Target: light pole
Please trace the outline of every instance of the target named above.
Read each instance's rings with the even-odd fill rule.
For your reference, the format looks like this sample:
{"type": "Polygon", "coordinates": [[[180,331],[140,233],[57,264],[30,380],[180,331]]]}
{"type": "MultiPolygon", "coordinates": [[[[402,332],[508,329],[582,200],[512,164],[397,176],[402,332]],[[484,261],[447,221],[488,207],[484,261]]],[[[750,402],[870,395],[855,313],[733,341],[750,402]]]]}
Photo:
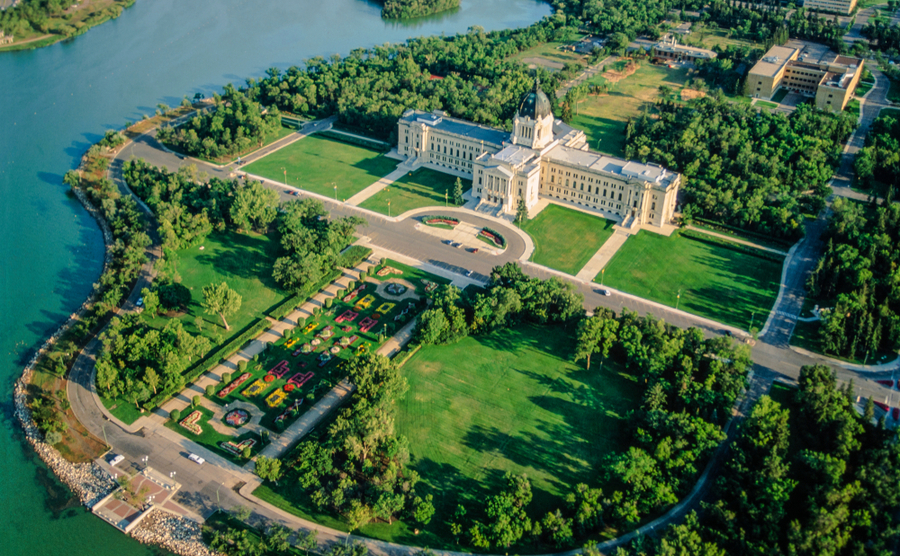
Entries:
{"type": "Polygon", "coordinates": [[[284,174],[284,182],[285,186],[287,186],[286,169],[285,167],[280,168],[283,170],[284,174]]]}
{"type": "Polygon", "coordinates": [[[391,201],[389,198],[387,201],[388,211],[388,215],[390,219],[391,216],[391,201]]]}
{"type": "Polygon", "coordinates": [[[448,190],[445,190],[445,208],[449,207],[448,206],[448,190]]]}
{"type": "Polygon", "coordinates": [[[752,332],[753,325],[755,314],[755,312],[751,312],[751,316],[750,327],[749,327],[752,334],[752,332]]]}
{"type": "Polygon", "coordinates": [[[110,446],[108,441],[107,436],[105,429],[105,424],[101,424],[102,428],[103,431],[105,444],[108,449],[110,446]]]}
{"type": "Polygon", "coordinates": [[[678,306],[680,301],[680,297],[681,291],[679,288],[676,298],[676,310],[678,310],[678,306]]]}
{"type": "Polygon", "coordinates": [[[601,287],[603,285],[603,281],[605,272],[605,268],[604,267],[601,271],[601,279],[600,283],[601,287]]]}

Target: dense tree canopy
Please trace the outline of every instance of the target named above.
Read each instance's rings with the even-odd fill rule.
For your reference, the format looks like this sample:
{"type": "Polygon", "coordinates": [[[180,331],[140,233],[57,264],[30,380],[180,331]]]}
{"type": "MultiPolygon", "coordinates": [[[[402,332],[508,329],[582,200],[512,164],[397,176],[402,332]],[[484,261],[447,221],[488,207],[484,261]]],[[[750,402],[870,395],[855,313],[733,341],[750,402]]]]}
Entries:
{"type": "Polygon", "coordinates": [[[259,104],[231,85],[226,85],[223,96],[214,95],[214,106],[211,110],[198,114],[188,122],[178,127],[163,127],[159,129],[157,137],[164,143],[188,154],[210,159],[214,159],[247,151],[252,147],[261,147],[267,138],[273,137],[281,126],[280,114],[277,108],[263,109],[259,104]]]}
{"type": "Polygon", "coordinates": [[[828,353],[849,357],[860,357],[880,350],[895,351],[900,344],[900,255],[896,247],[900,237],[900,206],[894,203],[872,209],[854,201],[838,197],[832,205],[833,217],[825,234],[826,248],[809,280],[810,295],[819,299],[822,306],[833,306],[833,310],[823,311],[823,321],[820,331],[823,349],[828,353]]]}
{"type": "Polygon", "coordinates": [[[445,11],[456,8],[460,5],[460,0],[380,0],[383,5],[382,13],[382,17],[388,19],[405,19],[419,17],[445,11]]]}
{"type": "Polygon", "coordinates": [[[900,119],[893,115],[885,114],[874,121],[866,137],[865,147],[858,152],[854,161],[856,184],[859,188],[869,190],[875,196],[891,201],[895,200],[900,186],[900,119]]]}
{"type": "Polygon", "coordinates": [[[846,113],[833,115],[819,111],[808,105],[801,105],[788,116],[728,102],[722,98],[706,97],[683,106],[665,101],[659,103],[659,118],[644,116],[628,124],[626,157],[654,161],[683,173],[685,180],[683,187],[687,202],[683,211],[686,217],[701,216],[778,237],[796,239],[802,235],[803,213],[820,211],[830,190],[827,183],[833,173],[842,142],[849,136],[855,124],[852,116],[846,113]]]}

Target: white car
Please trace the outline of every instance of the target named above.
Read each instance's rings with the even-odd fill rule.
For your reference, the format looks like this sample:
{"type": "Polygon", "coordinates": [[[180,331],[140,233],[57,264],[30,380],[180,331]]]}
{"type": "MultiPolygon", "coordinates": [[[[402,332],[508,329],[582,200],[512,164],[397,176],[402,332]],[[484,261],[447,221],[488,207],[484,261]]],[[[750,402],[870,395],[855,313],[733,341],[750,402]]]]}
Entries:
{"type": "Polygon", "coordinates": [[[603,289],[599,289],[598,288],[597,293],[604,296],[611,296],[611,292],[609,290],[603,289]]]}
{"type": "Polygon", "coordinates": [[[125,460],[124,456],[117,454],[111,454],[108,460],[109,465],[114,466],[115,466],[125,460]]]}
{"type": "Polygon", "coordinates": [[[205,461],[203,458],[195,454],[191,453],[188,457],[191,461],[193,461],[199,465],[204,463],[205,461]]]}

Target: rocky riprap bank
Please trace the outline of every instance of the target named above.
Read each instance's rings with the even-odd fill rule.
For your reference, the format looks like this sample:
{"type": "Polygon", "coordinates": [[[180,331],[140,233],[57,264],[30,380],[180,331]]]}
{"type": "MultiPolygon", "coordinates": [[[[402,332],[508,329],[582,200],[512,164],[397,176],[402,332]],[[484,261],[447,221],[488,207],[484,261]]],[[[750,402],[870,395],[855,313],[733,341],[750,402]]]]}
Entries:
{"type": "MultiPolygon", "coordinates": [[[[31,380],[35,366],[40,359],[64,333],[88,311],[95,300],[96,293],[92,295],[52,336],[48,338],[29,361],[14,389],[15,413],[24,431],[26,438],[38,455],[61,481],[73,491],[83,505],[90,509],[119,486],[111,476],[95,463],[73,463],[63,458],[57,450],[45,442],[42,434],[33,419],[31,411],[27,404],[26,386],[31,380]]],[[[132,532],[132,536],[141,543],[158,545],[174,553],[184,556],[216,556],[202,541],[200,524],[192,520],[171,515],[159,510],[153,510],[132,532]]],[[[86,209],[97,221],[102,231],[106,249],[103,271],[107,268],[111,260],[109,247],[112,243],[112,234],[103,216],[90,201],[82,190],[73,187],[73,192],[86,209]]]]}
{"type": "Polygon", "coordinates": [[[218,553],[212,551],[203,543],[200,524],[192,520],[177,517],[159,510],[154,510],[144,518],[132,532],[131,536],[143,544],[158,545],[174,553],[184,556],[216,556],[218,553]]]}

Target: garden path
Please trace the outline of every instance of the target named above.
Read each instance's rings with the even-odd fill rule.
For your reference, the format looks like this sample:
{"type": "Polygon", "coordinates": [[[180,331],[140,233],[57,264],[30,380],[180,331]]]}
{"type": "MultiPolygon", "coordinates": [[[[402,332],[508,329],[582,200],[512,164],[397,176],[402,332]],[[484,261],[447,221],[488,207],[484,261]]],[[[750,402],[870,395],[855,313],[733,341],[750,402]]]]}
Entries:
{"type": "Polygon", "coordinates": [[[625,242],[631,235],[628,231],[618,226],[614,227],[615,231],[603,244],[594,255],[577,274],[576,278],[589,282],[594,280],[594,279],[608,263],[618,250],[623,246],[625,242]]]}
{"type": "Polygon", "coordinates": [[[404,176],[411,168],[404,163],[399,165],[396,169],[386,176],[383,177],[353,196],[347,199],[346,203],[352,205],[358,205],[404,176]]]}

